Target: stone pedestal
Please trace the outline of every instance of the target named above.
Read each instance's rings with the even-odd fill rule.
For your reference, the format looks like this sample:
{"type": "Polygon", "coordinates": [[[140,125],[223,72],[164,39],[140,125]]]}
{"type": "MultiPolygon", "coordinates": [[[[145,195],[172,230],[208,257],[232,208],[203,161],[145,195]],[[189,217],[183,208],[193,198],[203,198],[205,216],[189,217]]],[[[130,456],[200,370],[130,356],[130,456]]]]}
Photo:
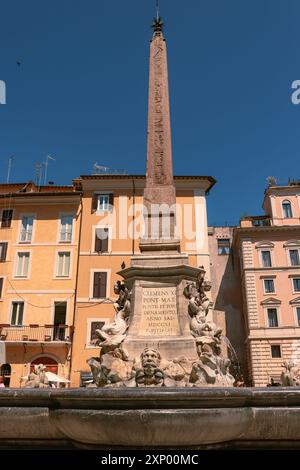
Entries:
{"type": "Polygon", "coordinates": [[[132,292],[131,297],[131,311],[129,328],[123,344],[124,349],[128,352],[131,359],[138,357],[146,347],[151,347],[160,351],[163,359],[172,360],[183,356],[191,360],[196,360],[197,356],[195,341],[191,334],[190,327],[190,319],[188,313],[188,303],[182,292],[188,282],[195,281],[201,270],[187,265],[187,256],[178,254],[165,256],[161,255],[142,256],[132,257],[132,266],[118,273],[123,277],[127,285],[132,292]]]}

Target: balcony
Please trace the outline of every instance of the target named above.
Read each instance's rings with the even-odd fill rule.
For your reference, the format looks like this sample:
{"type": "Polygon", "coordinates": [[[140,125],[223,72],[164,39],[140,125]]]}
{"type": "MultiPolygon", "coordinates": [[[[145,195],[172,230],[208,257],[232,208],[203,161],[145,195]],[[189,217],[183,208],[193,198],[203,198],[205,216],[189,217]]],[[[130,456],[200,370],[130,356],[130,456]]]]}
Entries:
{"type": "Polygon", "coordinates": [[[68,343],[70,344],[72,340],[73,328],[67,325],[59,324],[61,325],[45,325],[43,326],[35,324],[31,324],[27,326],[13,326],[6,324],[0,324],[0,341],[3,341],[11,343],[30,343],[34,344],[41,343],[48,343],[55,344],[68,343]]]}

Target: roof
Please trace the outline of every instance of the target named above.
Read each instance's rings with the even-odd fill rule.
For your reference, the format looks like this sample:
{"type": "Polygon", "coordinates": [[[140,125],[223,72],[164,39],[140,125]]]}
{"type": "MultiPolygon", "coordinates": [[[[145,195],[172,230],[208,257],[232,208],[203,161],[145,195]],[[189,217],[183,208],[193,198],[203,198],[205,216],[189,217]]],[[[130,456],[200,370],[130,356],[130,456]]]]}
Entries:
{"type": "MultiPolygon", "coordinates": [[[[145,175],[137,174],[128,175],[120,174],[95,174],[91,175],[81,175],[80,177],[73,180],[75,187],[83,180],[131,180],[136,179],[143,180],[147,179],[145,175]]],[[[195,180],[207,181],[210,183],[206,191],[207,192],[216,184],[217,180],[211,176],[193,175],[174,175],[174,181],[195,180]]]]}

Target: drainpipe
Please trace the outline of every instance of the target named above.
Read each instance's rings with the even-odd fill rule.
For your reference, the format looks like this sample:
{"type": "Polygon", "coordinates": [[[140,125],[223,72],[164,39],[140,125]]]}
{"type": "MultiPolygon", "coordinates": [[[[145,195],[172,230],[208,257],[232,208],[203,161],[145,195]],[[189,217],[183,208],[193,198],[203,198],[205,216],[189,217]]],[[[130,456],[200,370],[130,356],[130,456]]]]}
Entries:
{"type": "Polygon", "coordinates": [[[79,227],[78,244],[78,253],[77,257],[76,276],[75,284],[74,303],[73,313],[72,324],[73,330],[71,346],[69,352],[70,357],[68,378],[70,381],[71,377],[73,352],[73,348],[75,332],[76,309],[77,305],[78,284],[79,272],[80,250],[81,244],[82,222],[83,217],[83,213],[82,194],[80,196],[80,223],[79,227]]]}

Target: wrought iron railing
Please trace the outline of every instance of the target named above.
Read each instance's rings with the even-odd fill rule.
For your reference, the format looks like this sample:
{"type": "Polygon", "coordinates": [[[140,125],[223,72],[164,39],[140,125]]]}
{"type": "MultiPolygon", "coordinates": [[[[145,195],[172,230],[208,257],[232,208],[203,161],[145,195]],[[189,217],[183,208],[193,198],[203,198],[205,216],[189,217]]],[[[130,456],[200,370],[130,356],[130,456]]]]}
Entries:
{"type": "Polygon", "coordinates": [[[27,326],[22,326],[20,325],[16,326],[1,324],[0,327],[0,341],[13,342],[58,342],[71,343],[72,339],[73,328],[67,325],[59,324],[61,325],[45,325],[43,326],[35,324],[31,324],[27,326]]]}

